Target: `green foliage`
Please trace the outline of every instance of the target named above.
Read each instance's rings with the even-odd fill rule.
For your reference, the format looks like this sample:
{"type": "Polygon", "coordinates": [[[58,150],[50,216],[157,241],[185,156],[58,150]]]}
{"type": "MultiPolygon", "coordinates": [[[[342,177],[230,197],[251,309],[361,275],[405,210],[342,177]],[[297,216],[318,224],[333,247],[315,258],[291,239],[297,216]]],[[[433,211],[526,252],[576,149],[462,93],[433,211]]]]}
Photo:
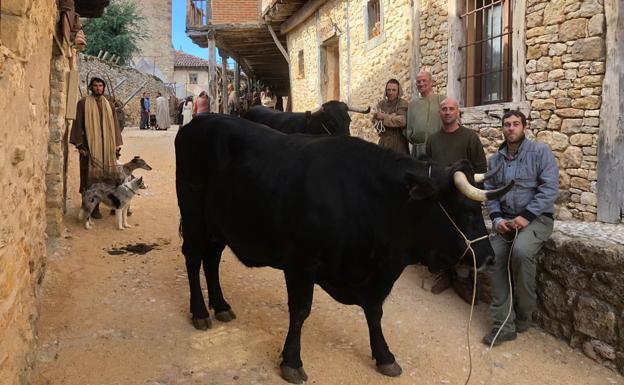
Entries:
{"type": "Polygon", "coordinates": [[[132,56],[140,51],[137,45],[139,41],[148,38],[148,35],[143,28],[142,22],[146,19],[141,16],[135,3],[127,1],[117,1],[108,6],[103,16],[99,18],[89,19],[84,23],[83,29],[87,39],[87,47],[85,51],[86,54],[97,56],[100,50],[105,52],[108,51],[110,55],[114,54],[120,57],[119,64],[125,64],[132,56]]]}

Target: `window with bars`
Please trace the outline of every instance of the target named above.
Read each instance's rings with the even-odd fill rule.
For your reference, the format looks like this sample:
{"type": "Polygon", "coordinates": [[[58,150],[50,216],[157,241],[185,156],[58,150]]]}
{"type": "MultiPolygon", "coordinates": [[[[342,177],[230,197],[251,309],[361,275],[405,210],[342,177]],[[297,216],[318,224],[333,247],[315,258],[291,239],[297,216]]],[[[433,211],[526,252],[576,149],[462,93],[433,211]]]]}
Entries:
{"type": "Polygon", "coordinates": [[[189,73],[189,84],[197,84],[198,82],[198,74],[196,73],[189,73]]]}
{"type": "Polygon", "coordinates": [[[304,55],[304,51],[303,50],[299,50],[298,53],[298,76],[300,77],[304,77],[305,75],[304,55]]]}
{"type": "Polygon", "coordinates": [[[512,72],[511,57],[511,35],[512,31],[511,18],[511,0],[465,0],[465,6],[462,18],[466,34],[466,44],[460,47],[464,55],[465,67],[464,74],[461,78],[465,92],[465,106],[470,106],[506,102],[511,100],[511,76],[512,72]]]}
{"type": "Polygon", "coordinates": [[[367,21],[367,39],[369,40],[374,38],[380,35],[382,31],[381,14],[381,5],[379,0],[369,0],[366,7],[368,20],[367,21]]]}

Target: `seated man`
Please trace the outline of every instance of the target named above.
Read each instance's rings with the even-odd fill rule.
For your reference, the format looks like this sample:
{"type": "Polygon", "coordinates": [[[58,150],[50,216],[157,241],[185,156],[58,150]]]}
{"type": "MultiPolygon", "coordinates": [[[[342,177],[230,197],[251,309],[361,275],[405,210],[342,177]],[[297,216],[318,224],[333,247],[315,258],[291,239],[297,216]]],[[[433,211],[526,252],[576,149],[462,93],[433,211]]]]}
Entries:
{"type": "Polygon", "coordinates": [[[483,343],[491,345],[498,332],[494,345],[516,339],[518,333],[522,333],[532,326],[533,315],[536,305],[536,256],[553,231],[554,204],[558,192],[559,172],[557,163],[551,149],[545,144],[532,141],[525,137],[526,117],[519,111],[509,111],[504,114],[502,130],[505,140],[495,155],[490,158],[490,170],[494,169],[503,161],[505,166],[493,177],[485,182],[485,188],[491,189],[501,186],[515,179],[515,186],[502,198],[486,202],[496,234],[490,239],[495,255],[495,264],[487,270],[491,280],[492,300],[490,311],[493,321],[493,330],[483,338],[483,343]],[[511,293],[509,286],[508,263],[512,274],[514,303],[510,310],[511,293]],[[511,310],[508,320],[504,322],[511,310]]]}

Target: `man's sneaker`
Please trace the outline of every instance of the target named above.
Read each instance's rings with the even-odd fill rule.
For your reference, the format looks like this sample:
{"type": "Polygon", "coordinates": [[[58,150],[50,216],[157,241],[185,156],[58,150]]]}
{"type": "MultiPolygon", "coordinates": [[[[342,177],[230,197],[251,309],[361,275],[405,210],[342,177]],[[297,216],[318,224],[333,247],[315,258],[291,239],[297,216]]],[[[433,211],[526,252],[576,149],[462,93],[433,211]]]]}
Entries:
{"type": "MultiPolygon", "coordinates": [[[[493,346],[497,346],[503,343],[503,342],[515,340],[517,337],[517,333],[514,331],[510,331],[502,330],[497,336],[493,346]]],[[[493,328],[482,340],[483,343],[488,346],[492,345],[492,341],[493,341],[500,328],[493,328]]]]}
{"type": "Polygon", "coordinates": [[[451,275],[450,271],[443,271],[436,276],[435,280],[435,284],[431,287],[431,291],[433,294],[437,294],[441,293],[447,289],[452,285],[451,279],[451,275]]]}

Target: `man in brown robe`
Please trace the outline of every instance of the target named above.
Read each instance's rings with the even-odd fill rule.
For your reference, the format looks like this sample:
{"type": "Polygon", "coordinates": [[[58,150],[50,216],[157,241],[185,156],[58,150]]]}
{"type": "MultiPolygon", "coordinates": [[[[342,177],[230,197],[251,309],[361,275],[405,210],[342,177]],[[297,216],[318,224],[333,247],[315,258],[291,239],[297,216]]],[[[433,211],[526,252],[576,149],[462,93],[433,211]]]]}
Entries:
{"type": "MultiPolygon", "coordinates": [[[[88,87],[92,94],[82,98],[77,105],[76,119],[74,120],[70,135],[70,143],[74,144],[79,152],[80,176],[80,189],[81,193],[91,185],[95,183],[103,182],[115,184],[118,178],[118,171],[116,159],[122,144],[121,129],[113,106],[104,95],[105,83],[101,78],[93,77],[90,82],[88,87]]],[[[101,218],[100,207],[96,207],[91,216],[93,218],[101,218]]]]}
{"type": "Polygon", "coordinates": [[[408,103],[401,96],[401,91],[399,82],[395,79],[390,79],[387,83],[385,89],[385,97],[376,105],[376,110],[373,114],[372,120],[375,128],[380,138],[378,144],[384,148],[388,148],[401,153],[409,155],[409,147],[408,142],[403,133],[406,123],[406,119],[408,103]]]}

